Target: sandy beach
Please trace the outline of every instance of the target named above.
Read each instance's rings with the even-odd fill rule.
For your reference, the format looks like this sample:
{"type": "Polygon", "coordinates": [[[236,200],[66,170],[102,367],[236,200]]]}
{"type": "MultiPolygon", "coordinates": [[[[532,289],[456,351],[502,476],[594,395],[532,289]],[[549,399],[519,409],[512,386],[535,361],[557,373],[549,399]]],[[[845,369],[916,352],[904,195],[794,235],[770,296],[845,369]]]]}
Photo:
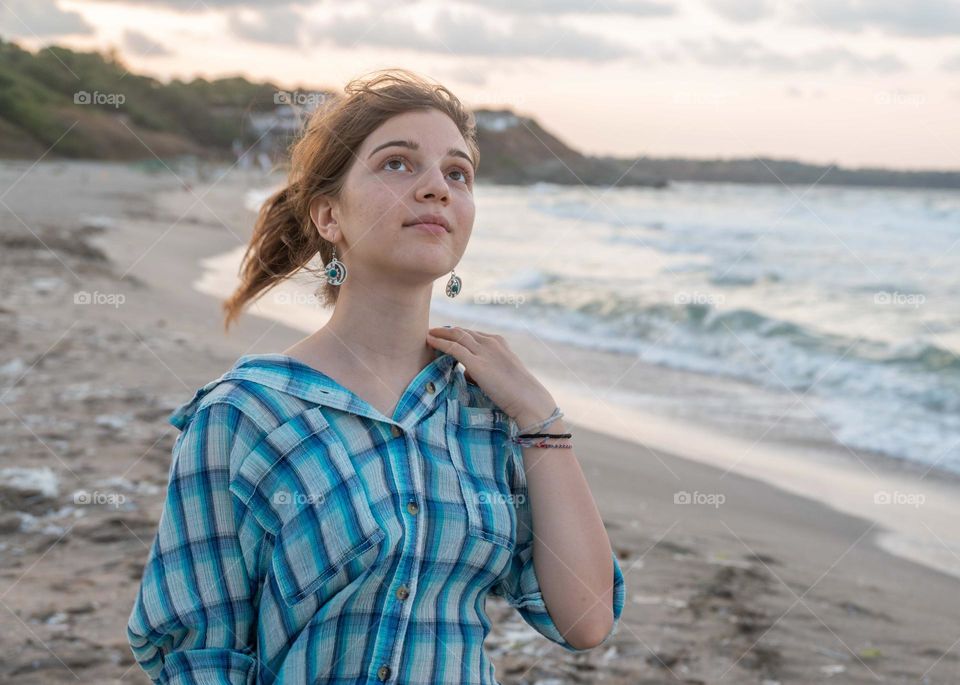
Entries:
{"type": "MultiPolygon", "coordinates": [[[[301,329],[275,315],[247,315],[224,336],[217,282],[205,282],[202,262],[244,245],[253,223],[244,195],[271,183],[256,173],[231,170],[223,177],[162,168],[150,174],[122,164],[45,162],[0,164],[0,422],[0,683],[147,683],[125,641],[125,626],[159,517],[176,429],[166,422],[169,412],[247,353],[279,352],[303,336],[304,317],[289,309],[301,329]]],[[[494,627],[487,644],[503,685],[526,683],[703,684],[914,683],[951,685],[960,682],[960,551],[955,542],[960,489],[955,479],[850,452],[844,461],[824,457],[828,448],[814,440],[783,446],[720,439],[700,427],[662,422],[634,411],[577,399],[578,378],[593,373],[572,349],[505,332],[517,353],[542,373],[574,429],[574,442],[626,577],[627,599],[620,626],[608,643],[586,654],[568,654],[527,628],[513,609],[491,596],[486,605],[494,627]]],[[[459,322],[439,316],[433,325],[459,322]]]]}

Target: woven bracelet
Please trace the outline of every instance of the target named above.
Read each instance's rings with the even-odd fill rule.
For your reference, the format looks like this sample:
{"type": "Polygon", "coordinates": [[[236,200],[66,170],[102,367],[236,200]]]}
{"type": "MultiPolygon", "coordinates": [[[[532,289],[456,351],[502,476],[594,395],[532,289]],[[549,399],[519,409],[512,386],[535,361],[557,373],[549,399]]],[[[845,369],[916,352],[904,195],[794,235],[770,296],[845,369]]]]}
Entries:
{"type": "Polygon", "coordinates": [[[526,434],[534,431],[538,431],[546,427],[564,415],[562,411],[557,406],[549,417],[548,417],[542,421],[519,430],[519,434],[526,434]]]}

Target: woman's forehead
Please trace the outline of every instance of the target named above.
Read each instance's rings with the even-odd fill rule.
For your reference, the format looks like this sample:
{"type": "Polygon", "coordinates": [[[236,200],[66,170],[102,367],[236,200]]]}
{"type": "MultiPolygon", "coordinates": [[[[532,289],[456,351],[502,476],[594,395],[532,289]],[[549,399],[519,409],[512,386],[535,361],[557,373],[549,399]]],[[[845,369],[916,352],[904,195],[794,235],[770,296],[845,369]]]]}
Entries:
{"type": "Polygon", "coordinates": [[[434,150],[439,154],[447,154],[450,148],[458,148],[465,151],[465,140],[455,123],[446,115],[436,110],[408,112],[394,116],[372,132],[360,148],[368,155],[392,141],[406,142],[408,147],[423,152],[434,150]]]}

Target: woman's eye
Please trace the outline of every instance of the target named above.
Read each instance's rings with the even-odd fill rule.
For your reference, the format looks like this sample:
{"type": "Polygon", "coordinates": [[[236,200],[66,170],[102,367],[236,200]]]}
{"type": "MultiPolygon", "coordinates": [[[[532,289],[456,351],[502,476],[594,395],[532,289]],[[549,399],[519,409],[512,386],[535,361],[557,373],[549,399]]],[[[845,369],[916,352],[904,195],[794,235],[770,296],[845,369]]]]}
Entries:
{"type": "MultiPolygon", "coordinates": [[[[459,167],[456,167],[451,170],[451,173],[459,173],[461,177],[454,180],[469,184],[472,178],[469,172],[459,167]]],[[[383,167],[394,162],[406,165],[407,161],[401,157],[395,157],[384,160],[383,167]]],[[[392,167],[391,170],[396,171],[400,171],[401,169],[396,167],[392,167]]]]}
{"type": "Polygon", "coordinates": [[[454,168],[451,172],[461,174],[461,178],[459,180],[465,183],[469,183],[471,179],[470,173],[460,168],[454,168]]]}
{"type": "MultiPolygon", "coordinates": [[[[401,158],[390,158],[384,162],[384,165],[390,164],[392,162],[397,162],[401,163],[406,164],[405,160],[401,158]]],[[[398,169],[392,169],[395,170],[400,170],[398,169]]]]}

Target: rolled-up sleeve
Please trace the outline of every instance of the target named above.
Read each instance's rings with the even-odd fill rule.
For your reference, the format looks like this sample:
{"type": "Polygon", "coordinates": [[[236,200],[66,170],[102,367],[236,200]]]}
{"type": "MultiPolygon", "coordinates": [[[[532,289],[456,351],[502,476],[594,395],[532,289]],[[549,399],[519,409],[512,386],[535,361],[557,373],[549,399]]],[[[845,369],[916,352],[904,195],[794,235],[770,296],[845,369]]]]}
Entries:
{"type": "Polygon", "coordinates": [[[199,410],[175,442],[166,497],[158,528],[148,556],[139,591],[127,624],[127,637],[136,660],[154,683],[181,685],[200,683],[207,685],[253,685],[258,675],[256,624],[258,588],[256,543],[243,543],[240,531],[248,517],[243,504],[229,491],[231,454],[250,439],[249,421],[235,406],[217,402],[199,410]]]}
{"type": "MultiPolygon", "coordinates": [[[[549,613],[543,599],[539,582],[535,572],[533,553],[534,549],[532,515],[523,468],[521,447],[508,443],[512,459],[512,488],[517,516],[517,541],[508,566],[491,591],[495,595],[503,597],[509,605],[515,608],[526,623],[543,636],[572,652],[586,652],[590,649],[578,649],[567,641],[557,627],[549,613]]],[[[623,574],[617,558],[613,553],[613,623],[610,630],[601,643],[605,643],[617,631],[625,600],[625,586],[623,574]]]]}

